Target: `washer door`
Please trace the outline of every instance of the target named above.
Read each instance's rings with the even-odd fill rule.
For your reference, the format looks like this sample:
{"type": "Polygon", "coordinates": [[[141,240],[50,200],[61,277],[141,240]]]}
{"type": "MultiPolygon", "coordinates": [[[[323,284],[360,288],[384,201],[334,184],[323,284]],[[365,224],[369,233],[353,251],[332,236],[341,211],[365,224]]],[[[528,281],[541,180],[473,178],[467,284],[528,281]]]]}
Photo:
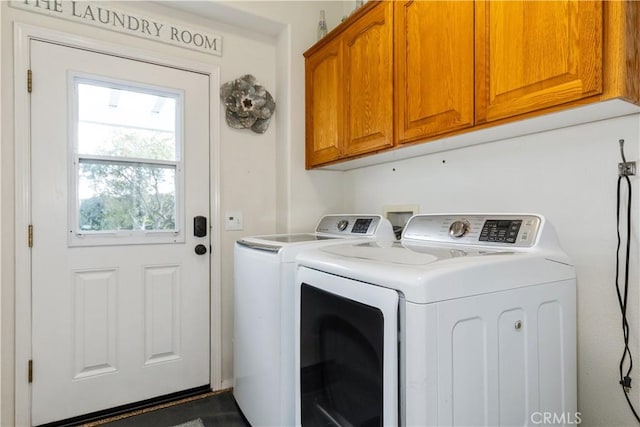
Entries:
{"type": "Polygon", "coordinates": [[[366,284],[301,267],[299,277],[299,323],[300,331],[297,349],[299,353],[299,420],[303,426],[349,425],[368,426],[398,425],[398,318],[399,296],[396,291],[366,284]]]}

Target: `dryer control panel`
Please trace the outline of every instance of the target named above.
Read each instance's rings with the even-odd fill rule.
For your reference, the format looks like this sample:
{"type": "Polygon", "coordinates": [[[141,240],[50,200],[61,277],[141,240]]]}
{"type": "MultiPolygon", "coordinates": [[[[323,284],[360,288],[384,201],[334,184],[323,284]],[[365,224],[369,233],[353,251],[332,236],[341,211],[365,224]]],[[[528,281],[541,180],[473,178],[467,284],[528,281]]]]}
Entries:
{"type": "Polygon", "coordinates": [[[431,215],[427,214],[413,216],[406,226],[401,240],[409,240],[429,242],[456,243],[471,245],[518,247],[532,247],[535,243],[543,222],[541,217],[536,215],[514,215],[494,214],[480,215],[476,214],[464,215],[431,215]]]}

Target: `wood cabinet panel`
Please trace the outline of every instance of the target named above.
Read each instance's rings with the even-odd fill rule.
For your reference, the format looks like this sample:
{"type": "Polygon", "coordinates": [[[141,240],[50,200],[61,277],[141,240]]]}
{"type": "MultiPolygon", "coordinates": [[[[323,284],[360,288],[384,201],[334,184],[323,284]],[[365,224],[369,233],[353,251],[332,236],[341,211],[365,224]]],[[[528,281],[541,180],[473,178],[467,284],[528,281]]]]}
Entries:
{"type": "Polygon", "coordinates": [[[343,90],[342,46],[339,40],[334,40],[314,55],[306,58],[306,109],[305,113],[306,121],[306,164],[307,168],[339,158],[341,154],[340,142],[343,138],[343,107],[344,103],[343,90]]]}
{"type": "Polygon", "coordinates": [[[396,136],[399,143],[411,142],[454,130],[472,126],[474,121],[474,1],[403,1],[395,3],[394,24],[395,56],[396,136]]]}
{"type": "Polygon", "coordinates": [[[562,1],[511,1],[476,1],[476,123],[496,120],[546,108],[600,94],[603,89],[603,2],[582,0],[562,1]]]}
{"type": "Polygon", "coordinates": [[[604,1],[604,62],[605,66],[604,77],[603,99],[622,98],[640,105],[640,53],[640,1],[604,1]]]}
{"type": "Polygon", "coordinates": [[[393,146],[393,3],[371,1],[357,11],[349,20],[349,24],[342,25],[305,53],[306,64],[306,167],[310,168],[345,158],[373,152],[393,146]]]}
{"type": "Polygon", "coordinates": [[[348,156],[382,149],[393,145],[393,39],[392,28],[393,6],[392,2],[385,2],[378,5],[348,28],[343,35],[344,77],[346,81],[345,100],[345,143],[344,154],[348,156]]]}
{"type": "Polygon", "coordinates": [[[408,0],[380,1],[370,0],[305,53],[306,63],[307,168],[327,165],[395,148],[403,144],[420,143],[531,118],[599,101],[621,99],[640,105],[640,1],[562,0],[408,0]]]}

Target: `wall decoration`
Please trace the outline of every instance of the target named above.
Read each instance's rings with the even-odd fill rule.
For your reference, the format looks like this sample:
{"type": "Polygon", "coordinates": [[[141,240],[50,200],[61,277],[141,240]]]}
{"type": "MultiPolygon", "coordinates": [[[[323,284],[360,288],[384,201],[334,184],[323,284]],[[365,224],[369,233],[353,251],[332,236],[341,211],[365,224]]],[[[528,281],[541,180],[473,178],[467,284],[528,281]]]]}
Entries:
{"type": "Polygon", "coordinates": [[[213,55],[222,56],[222,37],[211,32],[207,29],[195,27],[190,24],[186,26],[176,24],[149,16],[145,14],[131,13],[119,8],[120,4],[112,2],[50,0],[22,0],[8,2],[12,7],[102,28],[139,37],[161,42],[213,55]]]}
{"type": "Polygon", "coordinates": [[[229,126],[236,129],[250,129],[257,133],[264,133],[268,127],[276,107],[275,101],[269,92],[261,85],[257,81],[253,75],[247,74],[237,79],[227,82],[221,86],[221,98],[226,107],[226,121],[229,126]]]}

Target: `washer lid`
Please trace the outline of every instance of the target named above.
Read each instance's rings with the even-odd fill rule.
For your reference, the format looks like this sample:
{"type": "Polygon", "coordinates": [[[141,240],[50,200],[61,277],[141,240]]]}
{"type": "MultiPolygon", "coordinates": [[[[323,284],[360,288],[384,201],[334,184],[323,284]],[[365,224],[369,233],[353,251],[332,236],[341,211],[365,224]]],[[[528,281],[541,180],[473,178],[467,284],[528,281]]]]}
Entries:
{"type": "Polygon", "coordinates": [[[334,236],[326,236],[310,234],[291,234],[287,235],[266,236],[264,240],[268,240],[276,242],[292,243],[305,242],[318,241],[334,239],[341,238],[334,236]]]}
{"type": "Polygon", "coordinates": [[[419,303],[428,303],[477,295],[575,278],[575,272],[571,265],[549,259],[541,252],[500,251],[492,249],[441,245],[408,247],[398,243],[388,245],[372,241],[363,243],[334,245],[302,252],[295,259],[300,265],[331,274],[344,277],[379,286],[395,289],[403,293],[408,302],[419,303]]]}
{"type": "Polygon", "coordinates": [[[274,255],[279,254],[283,256],[285,261],[293,261],[293,257],[300,251],[314,245],[319,246],[324,246],[328,244],[333,244],[341,240],[351,239],[354,243],[375,238],[387,241],[395,241],[395,235],[389,220],[379,215],[326,215],[321,218],[314,233],[298,233],[262,235],[247,237],[238,240],[237,244],[244,247],[265,251],[274,255]]]}
{"type": "Polygon", "coordinates": [[[262,250],[267,252],[278,253],[285,248],[289,248],[300,247],[311,244],[317,244],[321,242],[325,242],[325,244],[334,243],[335,240],[344,239],[342,236],[329,236],[310,233],[299,233],[295,234],[288,234],[270,235],[246,237],[237,241],[239,245],[253,249],[262,250]]]}
{"type": "Polygon", "coordinates": [[[336,236],[329,236],[319,235],[311,233],[301,233],[297,234],[286,234],[274,235],[256,236],[248,238],[242,239],[241,240],[255,241],[260,240],[265,242],[276,243],[297,243],[310,242],[324,240],[337,239],[342,237],[336,236]]]}

